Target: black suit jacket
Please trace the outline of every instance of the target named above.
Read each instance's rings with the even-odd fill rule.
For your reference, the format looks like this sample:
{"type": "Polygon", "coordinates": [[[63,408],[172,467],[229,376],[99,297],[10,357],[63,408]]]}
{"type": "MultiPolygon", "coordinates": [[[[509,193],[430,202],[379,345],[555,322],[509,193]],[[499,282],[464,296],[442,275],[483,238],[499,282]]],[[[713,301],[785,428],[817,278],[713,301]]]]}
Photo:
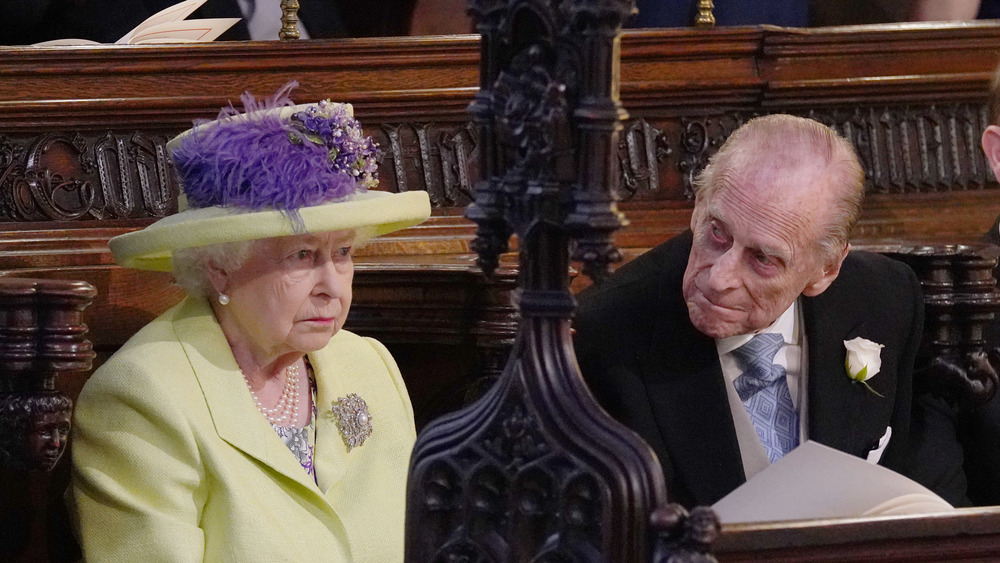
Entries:
{"type": "MultiPolygon", "coordinates": [[[[715,340],[700,333],[691,324],[680,288],[692,240],[690,231],[647,252],[619,270],[601,286],[589,288],[579,294],[575,344],[582,373],[601,404],[612,415],[640,434],[650,445],[662,464],[671,501],[690,506],[712,504],[746,481],[715,340]]],[[[801,299],[808,354],[808,430],[810,439],[863,458],[891,425],[893,435],[880,463],[905,474],[912,401],[912,368],[922,332],[923,304],[918,280],[908,266],[875,253],[851,252],[834,283],[820,296],[801,299]],[[882,344],[882,370],[868,382],[883,398],[848,379],[845,369],[846,352],[843,341],[859,336],[882,344]]]]}
{"type": "MultiPolygon", "coordinates": [[[[179,2],[181,0],[12,0],[13,4],[8,8],[0,8],[0,16],[10,16],[0,23],[0,31],[6,30],[6,39],[0,40],[0,44],[32,43],[51,39],[68,38],[87,39],[104,43],[113,43],[144,20],[161,10],[179,2]],[[29,5],[33,6],[30,11],[25,8],[29,5]],[[15,17],[21,13],[25,17],[15,17]],[[6,29],[8,23],[12,28],[6,29]]],[[[299,0],[298,16],[312,38],[324,38],[357,35],[345,23],[341,3],[346,0],[299,0]]],[[[187,19],[208,18],[242,17],[237,0],[208,0],[187,19]]],[[[218,40],[242,40],[250,39],[246,22],[241,20],[221,36],[218,40]]]]}

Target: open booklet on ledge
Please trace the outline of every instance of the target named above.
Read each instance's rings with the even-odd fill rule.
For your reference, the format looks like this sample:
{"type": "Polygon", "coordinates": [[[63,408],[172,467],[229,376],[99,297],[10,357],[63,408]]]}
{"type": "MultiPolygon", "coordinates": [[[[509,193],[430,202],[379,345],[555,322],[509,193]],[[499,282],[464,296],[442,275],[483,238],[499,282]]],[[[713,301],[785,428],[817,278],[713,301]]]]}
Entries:
{"type": "MultiPolygon", "coordinates": [[[[146,19],[117,41],[114,44],[192,43],[190,42],[211,42],[240,20],[237,18],[213,18],[186,20],[188,16],[208,0],[185,0],[164,9],[146,19]]],[[[38,46],[98,45],[98,42],[82,39],[58,39],[34,44],[38,46]]]]}
{"type": "Polygon", "coordinates": [[[885,467],[879,466],[813,441],[809,441],[795,449],[712,506],[723,523],[741,523],[769,521],[935,513],[954,510],[949,503],[922,485],[885,467]]]}

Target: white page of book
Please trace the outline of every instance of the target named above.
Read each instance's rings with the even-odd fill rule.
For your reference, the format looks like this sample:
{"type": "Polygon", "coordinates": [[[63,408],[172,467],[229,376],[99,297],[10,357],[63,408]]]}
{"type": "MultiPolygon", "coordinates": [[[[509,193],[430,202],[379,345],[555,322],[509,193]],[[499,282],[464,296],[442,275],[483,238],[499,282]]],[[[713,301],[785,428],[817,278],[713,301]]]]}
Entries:
{"type": "Polygon", "coordinates": [[[211,42],[237,22],[240,18],[206,18],[201,19],[170,22],[148,27],[137,33],[131,38],[131,44],[198,42],[211,42]]]}
{"type": "Polygon", "coordinates": [[[946,511],[954,509],[945,500],[920,484],[887,468],[870,463],[813,441],[807,441],[761,472],[715,504],[713,508],[723,523],[733,523],[906,514],[920,514],[946,511]]]}
{"type": "Polygon", "coordinates": [[[185,19],[208,0],[185,0],[176,4],[170,6],[154,14],[143,21],[117,41],[116,44],[126,44],[133,43],[133,37],[146,29],[157,25],[174,22],[178,22],[185,19]]]}

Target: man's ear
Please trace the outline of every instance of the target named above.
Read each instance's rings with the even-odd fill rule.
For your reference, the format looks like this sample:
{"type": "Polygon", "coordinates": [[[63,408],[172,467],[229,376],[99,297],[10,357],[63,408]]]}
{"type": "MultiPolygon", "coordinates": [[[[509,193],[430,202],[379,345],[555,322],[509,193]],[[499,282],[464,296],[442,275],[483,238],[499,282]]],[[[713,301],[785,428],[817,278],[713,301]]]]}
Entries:
{"type": "Polygon", "coordinates": [[[838,276],[843,262],[850,250],[850,243],[846,244],[842,253],[835,259],[826,265],[817,278],[810,282],[803,291],[803,295],[810,297],[814,297],[820,294],[828,288],[838,276]]]}
{"type": "Polygon", "coordinates": [[[1000,126],[996,125],[991,125],[987,127],[982,136],[981,142],[982,148],[996,178],[1000,181],[1000,126]]]}

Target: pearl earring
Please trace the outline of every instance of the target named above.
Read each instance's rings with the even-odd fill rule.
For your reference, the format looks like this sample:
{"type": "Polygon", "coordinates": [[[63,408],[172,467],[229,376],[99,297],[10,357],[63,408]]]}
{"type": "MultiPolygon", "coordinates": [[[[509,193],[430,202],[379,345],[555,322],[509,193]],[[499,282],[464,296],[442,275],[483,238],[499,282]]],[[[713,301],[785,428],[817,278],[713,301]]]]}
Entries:
{"type": "Polygon", "coordinates": [[[230,302],[230,298],[227,294],[223,293],[220,293],[218,297],[218,301],[220,305],[224,306],[229,304],[228,303],[230,302]]]}

